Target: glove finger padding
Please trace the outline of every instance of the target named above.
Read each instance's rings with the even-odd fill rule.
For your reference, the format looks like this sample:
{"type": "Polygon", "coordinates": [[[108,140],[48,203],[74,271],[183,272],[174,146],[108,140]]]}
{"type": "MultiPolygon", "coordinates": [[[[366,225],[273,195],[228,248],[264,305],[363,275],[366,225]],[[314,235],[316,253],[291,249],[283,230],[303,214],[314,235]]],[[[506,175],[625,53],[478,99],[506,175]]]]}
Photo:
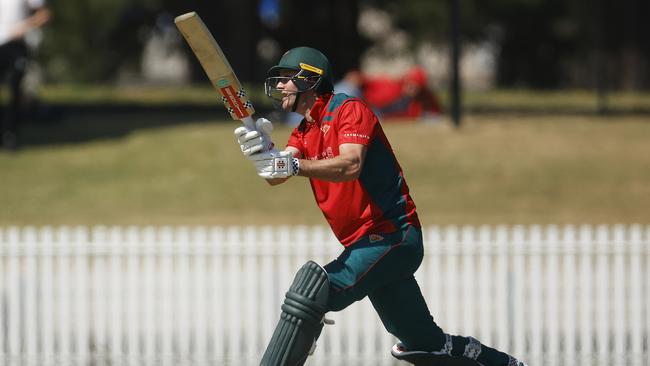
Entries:
{"type": "Polygon", "coordinates": [[[252,130],[244,126],[240,126],[233,131],[242,152],[246,157],[256,153],[269,150],[273,148],[273,142],[271,141],[270,134],[273,129],[273,124],[267,119],[261,118],[256,121],[256,130],[252,130]]]}
{"type": "Polygon", "coordinates": [[[234,130],[234,133],[239,144],[241,149],[242,153],[246,156],[262,151],[267,144],[268,139],[261,132],[254,130],[250,130],[246,127],[242,126],[234,130]]]}
{"type": "Polygon", "coordinates": [[[237,127],[234,131],[234,134],[239,142],[240,136],[244,135],[250,131],[247,127],[243,126],[239,126],[241,127],[237,127]]]}
{"type": "Polygon", "coordinates": [[[265,140],[256,130],[247,134],[246,137],[249,139],[240,143],[241,150],[244,155],[249,156],[258,152],[263,151],[265,144],[265,140]],[[255,133],[253,136],[253,132],[255,133]]]}
{"type": "Polygon", "coordinates": [[[253,131],[248,130],[246,127],[239,127],[242,128],[238,136],[237,131],[239,128],[235,131],[235,136],[237,136],[237,140],[240,144],[244,144],[252,140],[256,139],[260,139],[262,138],[262,134],[258,131],[253,130],[253,131]]]}
{"type": "Polygon", "coordinates": [[[274,128],[274,127],[271,121],[265,118],[259,118],[256,122],[256,129],[261,132],[262,138],[261,144],[262,148],[258,151],[265,151],[273,149],[274,145],[270,136],[274,128]]]}
{"type": "Polygon", "coordinates": [[[271,121],[265,118],[259,118],[256,122],[256,126],[257,130],[270,137],[270,135],[272,132],[274,127],[271,121]]]}

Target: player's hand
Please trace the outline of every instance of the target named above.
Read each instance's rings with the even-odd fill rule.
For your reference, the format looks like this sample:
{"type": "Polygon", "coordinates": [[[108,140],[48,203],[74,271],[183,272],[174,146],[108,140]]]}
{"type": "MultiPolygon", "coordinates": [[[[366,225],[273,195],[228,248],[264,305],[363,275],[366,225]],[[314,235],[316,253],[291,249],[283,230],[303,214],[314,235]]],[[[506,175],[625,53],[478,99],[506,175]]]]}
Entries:
{"type": "Polygon", "coordinates": [[[259,176],[266,179],[283,178],[287,178],[298,174],[299,170],[299,164],[298,159],[293,158],[292,152],[286,151],[280,151],[273,149],[273,150],[252,155],[249,157],[255,164],[259,176]]]}
{"type": "Polygon", "coordinates": [[[256,130],[251,130],[245,126],[241,126],[234,130],[237,141],[240,145],[240,149],[245,156],[249,156],[264,151],[272,150],[273,146],[270,135],[273,129],[273,124],[267,119],[261,118],[256,121],[256,130]]]}

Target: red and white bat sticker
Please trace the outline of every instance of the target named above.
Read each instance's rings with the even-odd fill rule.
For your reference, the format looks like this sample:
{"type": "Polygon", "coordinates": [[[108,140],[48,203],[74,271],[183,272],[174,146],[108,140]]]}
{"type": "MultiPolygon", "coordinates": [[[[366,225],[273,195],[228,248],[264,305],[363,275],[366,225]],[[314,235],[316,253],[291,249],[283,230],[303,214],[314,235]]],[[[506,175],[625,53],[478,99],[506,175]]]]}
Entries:
{"type": "Polygon", "coordinates": [[[228,85],[228,86],[220,88],[220,92],[221,92],[232,111],[238,119],[246,118],[249,114],[239,97],[237,96],[237,92],[232,85],[228,85]]]}

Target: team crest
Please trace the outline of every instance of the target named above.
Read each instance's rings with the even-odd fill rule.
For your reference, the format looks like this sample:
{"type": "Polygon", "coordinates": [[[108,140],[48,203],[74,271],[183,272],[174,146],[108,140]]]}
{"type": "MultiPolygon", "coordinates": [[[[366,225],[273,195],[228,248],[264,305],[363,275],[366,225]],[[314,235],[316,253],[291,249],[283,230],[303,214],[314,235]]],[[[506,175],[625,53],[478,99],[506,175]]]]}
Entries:
{"type": "Polygon", "coordinates": [[[384,240],[384,237],[380,235],[376,234],[371,234],[370,233],[369,238],[370,243],[373,243],[384,240]]]}
{"type": "Polygon", "coordinates": [[[329,130],[331,126],[329,124],[325,124],[321,126],[321,131],[324,133],[322,134],[326,134],[329,130]]]}

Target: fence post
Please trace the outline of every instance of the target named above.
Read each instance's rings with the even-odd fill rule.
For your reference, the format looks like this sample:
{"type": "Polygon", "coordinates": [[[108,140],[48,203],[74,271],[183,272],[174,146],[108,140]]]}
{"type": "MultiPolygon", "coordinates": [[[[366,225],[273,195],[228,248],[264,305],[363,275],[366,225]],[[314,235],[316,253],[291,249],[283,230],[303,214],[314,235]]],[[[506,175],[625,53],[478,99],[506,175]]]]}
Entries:
{"type": "Polygon", "coordinates": [[[127,365],[135,366],[141,363],[140,346],[140,336],[142,329],[143,314],[146,312],[139,304],[144,304],[143,292],[140,290],[140,286],[143,282],[142,272],[139,267],[143,249],[143,245],[140,241],[140,231],[137,227],[131,226],[125,229],[124,237],[125,245],[124,251],[126,268],[125,272],[126,276],[125,290],[126,296],[124,304],[125,306],[124,314],[126,321],[125,328],[125,354],[124,359],[127,365]]]}
{"type": "MultiPolygon", "coordinates": [[[[530,273],[528,285],[528,294],[526,298],[530,299],[527,307],[530,309],[529,320],[526,332],[529,338],[529,358],[531,363],[537,364],[542,363],[543,331],[544,323],[542,308],[543,310],[543,299],[542,294],[544,283],[543,284],[542,263],[541,254],[543,250],[544,242],[542,236],[542,228],[537,225],[533,225],[528,230],[529,239],[523,254],[527,255],[529,260],[528,272],[530,273]]],[[[522,352],[517,354],[526,354],[522,352]]]]}
{"type": "Polygon", "coordinates": [[[458,333],[459,327],[458,315],[459,301],[458,289],[459,283],[458,274],[458,262],[459,240],[458,229],[454,225],[446,228],[444,235],[444,258],[446,262],[446,273],[442,276],[445,286],[444,290],[445,304],[442,328],[447,330],[448,333],[458,333]]]}
{"type": "Polygon", "coordinates": [[[460,330],[461,334],[476,334],[475,314],[477,306],[475,273],[476,273],[476,263],[475,258],[477,250],[475,234],[473,227],[465,226],[461,232],[460,251],[462,260],[461,273],[463,273],[461,281],[463,289],[462,294],[462,305],[463,310],[462,320],[460,330]]]}
{"type": "Polygon", "coordinates": [[[261,318],[258,327],[261,331],[261,337],[262,341],[260,351],[263,352],[272,335],[275,326],[274,322],[277,316],[276,310],[279,305],[275,303],[275,298],[274,289],[275,284],[274,277],[276,272],[274,269],[275,260],[274,259],[276,254],[274,248],[276,247],[274,239],[274,231],[271,226],[265,226],[261,228],[260,243],[260,253],[261,257],[260,270],[260,277],[265,280],[262,284],[260,291],[260,312],[261,318]]]}
{"type": "Polygon", "coordinates": [[[157,354],[161,359],[158,363],[164,366],[171,365],[173,361],[174,341],[173,333],[174,331],[174,317],[172,305],[174,302],[173,285],[174,281],[173,276],[174,265],[173,260],[173,243],[174,237],[172,228],[168,226],[159,228],[159,237],[156,252],[160,252],[160,262],[158,283],[159,293],[157,300],[159,302],[160,314],[160,324],[159,328],[160,334],[160,347],[157,354]]]}
{"type": "MultiPolygon", "coordinates": [[[[23,271],[24,275],[24,280],[22,284],[24,300],[23,317],[25,319],[24,330],[24,340],[23,358],[22,362],[31,363],[38,362],[38,346],[39,326],[37,322],[39,317],[38,310],[38,268],[37,264],[38,250],[38,238],[35,230],[27,230],[22,244],[24,253],[23,271]]],[[[0,333],[4,331],[0,327],[0,333]]]]}
{"type": "MultiPolygon", "coordinates": [[[[560,360],[559,355],[560,338],[561,336],[559,329],[560,308],[558,299],[560,294],[560,287],[558,258],[562,242],[558,227],[554,225],[551,225],[546,228],[546,233],[544,243],[544,247],[540,248],[545,255],[546,259],[545,277],[544,278],[545,285],[543,289],[543,298],[545,298],[545,312],[544,322],[546,326],[542,333],[542,347],[546,343],[544,362],[550,364],[559,364],[560,360]]],[[[571,309],[565,309],[567,312],[571,309]]]]}
{"type": "MultiPolygon", "coordinates": [[[[629,240],[630,246],[629,250],[630,262],[629,266],[630,276],[630,293],[629,300],[630,306],[627,327],[630,331],[630,343],[629,348],[630,364],[633,366],[643,366],[643,300],[642,296],[643,290],[642,278],[646,279],[649,277],[642,277],[643,271],[641,264],[644,252],[642,249],[642,229],[640,225],[632,225],[629,229],[629,240]]],[[[646,316],[650,318],[650,312],[646,316]]]]}
{"type": "Polygon", "coordinates": [[[119,364],[124,354],[122,347],[124,323],[123,325],[122,306],[124,302],[124,298],[120,287],[124,283],[122,273],[122,259],[125,243],[123,239],[121,227],[111,227],[108,231],[108,239],[106,244],[108,263],[107,273],[108,289],[106,300],[108,304],[108,323],[107,331],[109,352],[108,355],[111,363],[115,362],[119,364]]]}
{"type": "Polygon", "coordinates": [[[240,256],[243,256],[243,263],[242,270],[238,272],[241,279],[242,287],[237,290],[244,294],[244,302],[240,308],[242,328],[242,335],[244,342],[244,356],[246,364],[255,364],[257,360],[260,344],[259,332],[257,332],[259,322],[262,320],[257,317],[259,313],[258,309],[263,306],[257,299],[257,292],[259,288],[257,278],[259,243],[256,227],[248,226],[244,229],[242,241],[236,244],[242,249],[240,256]]]}
{"type": "Polygon", "coordinates": [[[612,249],[614,252],[612,278],[613,292],[609,294],[613,296],[613,345],[609,348],[614,350],[614,354],[612,358],[616,360],[623,360],[622,363],[627,363],[628,355],[626,352],[626,341],[627,337],[626,324],[626,303],[629,296],[626,296],[626,287],[628,283],[625,273],[625,259],[629,250],[626,244],[626,228],[622,225],[617,225],[613,227],[613,236],[612,249]]]}
{"type": "Polygon", "coordinates": [[[479,313],[478,330],[479,340],[484,344],[489,345],[493,345],[493,334],[494,322],[496,314],[494,305],[498,306],[499,299],[494,297],[495,292],[490,286],[498,286],[493,270],[492,261],[494,257],[494,247],[491,241],[492,229],[488,226],[482,226],[479,228],[478,241],[478,250],[476,251],[479,256],[478,295],[477,305],[479,313]]]}
{"type": "Polygon", "coordinates": [[[192,295],[189,271],[189,263],[192,250],[190,247],[190,231],[188,227],[183,226],[174,229],[175,239],[174,237],[173,255],[175,259],[175,267],[173,273],[174,278],[173,283],[173,299],[175,307],[174,337],[175,351],[175,359],[180,360],[188,360],[190,355],[190,333],[189,329],[190,323],[189,303],[192,295]]]}
{"type": "MultiPolygon", "coordinates": [[[[41,237],[42,243],[40,257],[41,255],[41,265],[40,282],[41,290],[40,295],[41,301],[40,305],[41,311],[41,342],[42,358],[44,363],[49,363],[53,361],[55,357],[54,342],[54,328],[53,324],[54,318],[54,296],[55,292],[54,285],[54,274],[53,264],[55,253],[53,231],[51,227],[46,227],[41,230],[41,237]]],[[[26,231],[34,230],[31,228],[27,228],[26,231]]]]}
{"type": "Polygon", "coordinates": [[[205,227],[198,227],[193,232],[193,237],[190,255],[192,259],[192,296],[193,301],[192,305],[191,318],[194,328],[192,337],[193,341],[192,362],[198,364],[208,364],[207,353],[207,330],[208,320],[206,307],[208,296],[207,281],[208,273],[206,265],[208,260],[207,239],[208,239],[205,227]]]}
{"type": "Polygon", "coordinates": [[[56,240],[57,274],[56,278],[59,280],[56,283],[58,301],[56,302],[58,309],[56,319],[57,329],[56,336],[58,340],[57,354],[59,359],[56,361],[65,364],[71,364],[71,338],[70,325],[72,321],[70,314],[70,286],[72,282],[70,277],[71,237],[70,229],[67,227],[60,227],[56,232],[56,240]]]}
{"type": "Polygon", "coordinates": [[[580,266],[581,270],[580,277],[580,285],[582,289],[579,302],[577,308],[581,309],[580,314],[580,360],[579,365],[592,365],[595,360],[593,356],[593,343],[594,337],[593,330],[593,326],[595,318],[593,314],[593,289],[592,260],[595,250],[595,246],[593,242],[593,228],[584,224],[580,229],[579,237],[580,259],[580,266]]]}
{"type": "Polygon", "coordinates": [[[562,283],[564,287],[563,298],[564,316],[562,319],[562,328],[561,335],[564,346],[564,359],[563,361],[565,365],[578,364],[579,359],[576,353],[576,338],[579,334],[576,331],[576,319],[579,313],[576,304],[576,296],[580,293],[575,280],[578,267],[575,259],[576,255],[576,248],[577,240],[575,227],[571,226],[566,226],[563,232],[563,236],[560,242],[564,251],[563,265],[563,274],[562,283]]]}
{"type": "Polygon", "coordinates": [[[91,316],[92,322],[91,348],[94,352],[91,357],[95,362],[101,363],[106,362],[107,352],[106,338],[107,327],[106,323],[107,315],[106,303],[107,299],[106,292],[106,282],[107,284],[106,271],[107,237],[106,228],[101,226],[93,228],[91,243],[92,260],[90,263],[92,283],[92,300],[91,316]]]}
{"type": "Polygon", "coordinates": [[[89,292],[88,281],[89,273],[88,258],[90,257],[89,250],[89,241],[87,228],[77,227],[74,233],[73,247],[75,271],[74,287],[75,287],[74,297],[75,329],[75,355],[74,359],[81,365],[87,364],[88,360],[90,345],[89,340],[90,336],[89,305],[89,292]]]}
{"type": "Polygon", "coordinates": [[[511,341],[511,336],[513,330],[511,315],[512,306],[511,305],[512,289],[510,285],[510,278],[511,266],[509,258],[510,250],[508,243],[509,235],[509,230],[505,225],[496,226],[495,237],[496,275],[495,285],[496,287],[496,315],[494,324],[497,324],[496,331],[496,346],[498,349],[507,350],[513,349],[513,345],[511,341]]]}
{"type": "Polygon", "coordinates": [[[596,279],[597,287],[596,291],[597,295],[597,309],[596,313],[597,327],[596,343],[598,359],[595,365],[600,365],[605,366],[610,364],[610,343],[610,300],[611,294],[609,290],[609,271],[610,263],[609,259],[610,249],[610,244],[609,231],[607,227],[602,225],[597,227],[596,235],[597,257],[597,270],[596,279]]]}
{"type": "Polygon", "coordinates": [[[221,360],[225,359],[226,337],[227,306],[225,297],[226,293],[225,283],[231,279],[227,275],[224,269],[224,257],[226,257],[225,244],[225,234],[223,229],[218,227],[210,229],[208,243],[210,248],[210,252],[212,271],[210,274],[210,290],[212,308],[208,310],[209,315],[208,319],[211,326],[209,331],[212,339],[211,345],[212,355],[213,360],[221,360]]]}
{"type": "Polygon", "coordinates": [[[141,361],[144,365],[151,366],[157,365],[157,357],[156,336],[157,332],[156,319],[160,314],[156,303],[157,283],[155,276],[157,256],[159,252],[156,246],[156,231],[154,227],[149,226],[142,229],[142,235],[143,278],[142,301],[144,309],[142,322],[143,326],[143,332],[142,357],[141,361]]]}

